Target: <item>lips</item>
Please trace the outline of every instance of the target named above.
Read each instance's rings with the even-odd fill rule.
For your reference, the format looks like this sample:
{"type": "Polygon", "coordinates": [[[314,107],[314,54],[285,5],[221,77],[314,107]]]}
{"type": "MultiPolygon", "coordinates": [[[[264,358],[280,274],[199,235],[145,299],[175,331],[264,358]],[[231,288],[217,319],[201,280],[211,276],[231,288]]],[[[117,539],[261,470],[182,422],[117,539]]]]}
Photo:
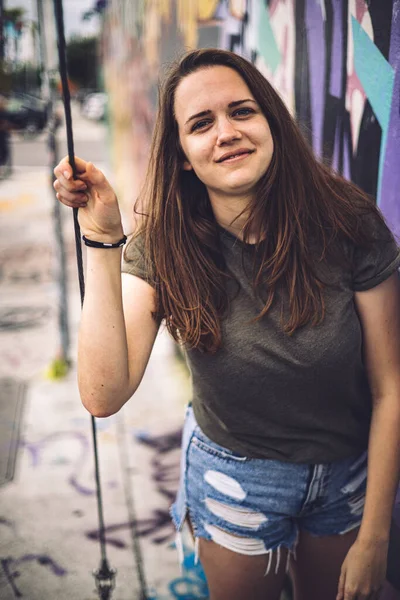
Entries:
{"type": "Polygon", "coordinates": [[[238,150],[232,151],[221,156],[216,162],[220,163],[234,157],[246,154],[250,154],[254,152],[254,150],[247,149],[243,148],[239,148],[238,150]]]}

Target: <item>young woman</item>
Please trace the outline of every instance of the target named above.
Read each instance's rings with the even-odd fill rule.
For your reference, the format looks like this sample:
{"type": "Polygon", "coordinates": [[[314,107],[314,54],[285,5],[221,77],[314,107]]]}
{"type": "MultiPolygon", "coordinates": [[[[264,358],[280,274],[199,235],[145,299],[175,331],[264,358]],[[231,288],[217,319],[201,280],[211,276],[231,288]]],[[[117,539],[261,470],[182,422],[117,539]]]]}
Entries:
{"type": "Polygon", "coordinates": [[[90,163],[77,159],[79,178],[74,181],[66,158],[55,168],[57,197],[67,206],[79,207],[79,222],[87,243],[113,244],[117,247],[88,247],[86,291],[79,336],[78,377],[82,402],[94,416],[115,414],[134,393],[142,379],[160,323],[164,321],[173,338],[184,346],[193,381],[193,400],[187,411],[183,437],[181,485],[171,514],[178,529],[189,519],[213,600],[278,600],[287,569],[291,573],[297,600],[377,600],[385,577],[391,514],[399,476],[400,448],[399,251],[377,208],[358,188],[317,162],[277,93],[252,64],[231,53],[211,48],[188,53],[172,70],[162,90],[146,180],[137,211],[142,217],[141,226],[126,248],[122,277],[120,272],[122,227],[116,196],[103,174],[90,163]]]}

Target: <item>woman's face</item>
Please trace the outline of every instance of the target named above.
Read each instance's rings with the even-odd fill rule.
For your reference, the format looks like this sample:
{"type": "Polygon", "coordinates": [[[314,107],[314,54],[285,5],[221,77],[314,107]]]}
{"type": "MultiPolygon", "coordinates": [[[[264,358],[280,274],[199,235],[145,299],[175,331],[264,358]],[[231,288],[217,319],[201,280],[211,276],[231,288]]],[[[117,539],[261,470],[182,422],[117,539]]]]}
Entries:
{"type": "Polygon", "coordinates": [[[186,158],[182,166],[186,170],[193,170],[201,181],[206,185],[211,199],[223,196],[251,196],[256,184],[268,168],[273,154],[273,141],[268,122],[243,79],[235,70],[224,66],[216,66],[201,69],[185,77],[177,87],[175,95],[175,114],[179,129],[179,139],[186,158]]]}

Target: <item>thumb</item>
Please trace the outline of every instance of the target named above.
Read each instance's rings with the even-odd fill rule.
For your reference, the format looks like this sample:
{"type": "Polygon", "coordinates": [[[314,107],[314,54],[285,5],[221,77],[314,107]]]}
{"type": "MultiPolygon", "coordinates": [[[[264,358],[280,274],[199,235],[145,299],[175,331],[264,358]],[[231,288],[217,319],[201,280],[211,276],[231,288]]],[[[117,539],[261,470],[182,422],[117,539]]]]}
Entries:
{"type": "Polygon", "coordinates": [[[88,162],[86,166],[86,170],[85,177],[80,177],[88,183],[95,186],[100,189],[104,188],[109,187],[108,182],[103,173],[103,172],[96,168],[92,162],[88,162]]]}

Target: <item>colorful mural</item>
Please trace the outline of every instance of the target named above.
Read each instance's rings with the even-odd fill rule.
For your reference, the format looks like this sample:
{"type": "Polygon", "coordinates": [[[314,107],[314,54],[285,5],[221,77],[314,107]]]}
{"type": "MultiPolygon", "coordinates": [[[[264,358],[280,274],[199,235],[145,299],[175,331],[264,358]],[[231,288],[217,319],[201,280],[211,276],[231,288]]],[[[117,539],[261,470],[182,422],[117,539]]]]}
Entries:
{"type": "Polygon", "coordinates": [[[400,0],[142,0],[132,3],[111,0],[106,17],[104,48],[107,84],[110,91],[115,168],[125,205],[130,206],[139,188],[145,168],[155,109],[157,81],[164,67],[186,49],[205,46],[216,46],[234,51],[251,60],[278,89],[291,111],[302,125],[317,155],[331,163],[334,167],[375,197],[395,233],[400,235],[400,203],[397,196],[400,185],[400,170],[396,165],[400,152],[400,0]]]}

